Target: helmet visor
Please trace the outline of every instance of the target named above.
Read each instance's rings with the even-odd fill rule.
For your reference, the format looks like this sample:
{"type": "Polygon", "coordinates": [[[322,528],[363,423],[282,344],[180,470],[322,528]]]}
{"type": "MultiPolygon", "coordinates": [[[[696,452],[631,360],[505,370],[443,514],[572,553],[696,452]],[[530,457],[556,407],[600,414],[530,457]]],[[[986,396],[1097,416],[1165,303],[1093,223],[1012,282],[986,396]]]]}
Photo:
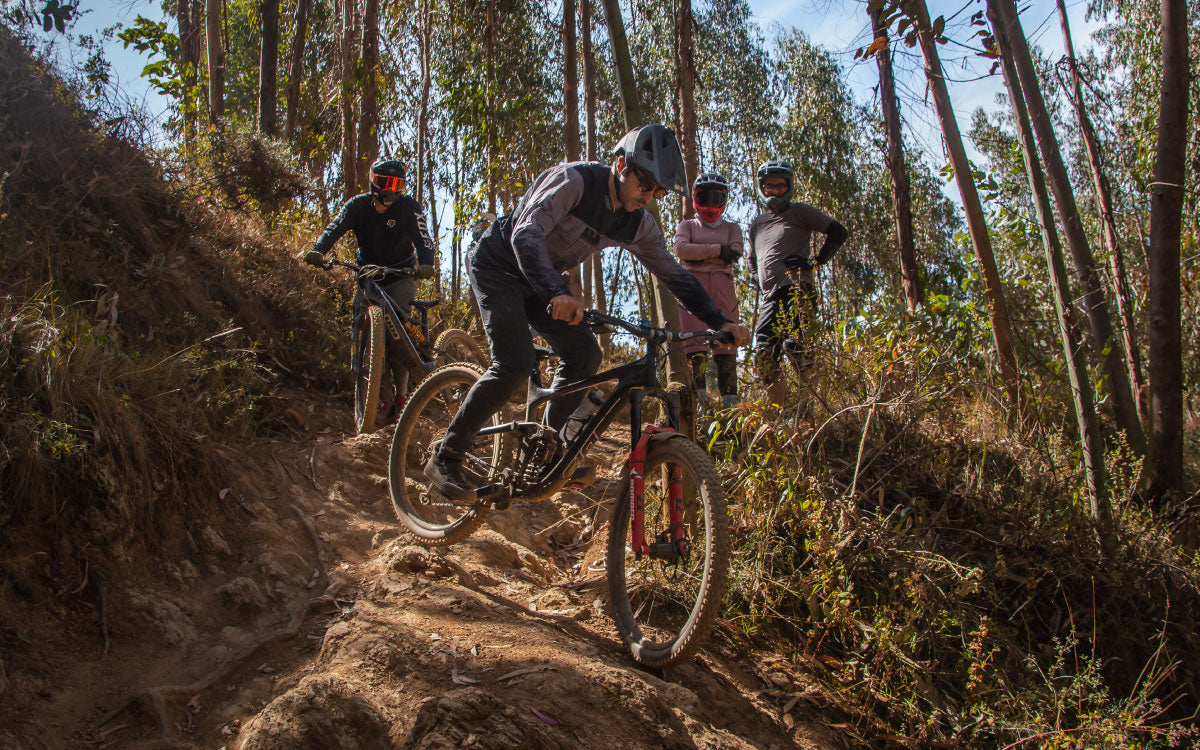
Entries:
{"type": "MultiPolygon", "coordinates": [[[[406,182],[404,178],[395,176],[376,174],[371,174],[371,183],[377,190],[384,194],[392,193],[397,194],[401,193],[405,190],[406,182]]],[[[393,195],[388,197],[396,197],[393,195]]]]}
{"type": "Polygon", "coordinates": [[[695,190],[694,195],[695,205],[702,207],[725,207],[728,194],[726,190],[713,187],[700,187],[695,190]]]}

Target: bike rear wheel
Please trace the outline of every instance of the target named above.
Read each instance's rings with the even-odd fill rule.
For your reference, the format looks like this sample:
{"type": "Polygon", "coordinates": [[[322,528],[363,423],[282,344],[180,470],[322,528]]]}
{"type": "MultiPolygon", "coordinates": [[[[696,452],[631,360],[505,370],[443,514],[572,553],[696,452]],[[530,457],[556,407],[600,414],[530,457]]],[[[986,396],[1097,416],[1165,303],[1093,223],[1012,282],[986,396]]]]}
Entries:
{"type": "Polygon", "coordinates": [[[607,575],[613,614],[619,633],[636,661],[651,668],[663,668],[689,659],[705,642],[719,613],[725,589],[729,560],[728,522],[725,496],[712,461],[698,445],[681,436],[649,441],[644,474],[644,516],[646,541],[651,544],[670,541],[669,490],[673,481],[682,483],[685,542],[684,555],[653,553],[636,560],[630,545],[632,508],[628,475],[614,509],[607,547],[607,575]]]}
{"type": "MultiPolygon", "coordinates": [[[[434,489],[423,473],[427,461],[440,446],[448,425],[471,387],[484,371],[476,365],[455,363],[437,369],[426,378],[410,396],[399,419],[393,439],[388,468],[389,490],[397,517],[419,542],[428,546],[448,544],[464,539],[481,524],[486,513],[484,508],[457,504],[434,489]]],[[[475,442],[464,458],[463,473],[474,486],[483,486],[494,479],[496,472],[495,464],[500,458],[500,435],[476,437],[475,442]]],[[[498,419],[494,416],[491,424],[498,424],[498,419]]]]}
{"type": "Polygon", "coordinates": [[[472,336],[462,329],[452,328],[444,330],[437,338],[434,345],[439,366],[456,362],[466,362],[486,368],[490,365],[490,359],[472,336]]]}
{"type": "Polygon", "coordinates": [[[384,330],[382,309],[372,304],[367,309],[358,333],[357,350],[360,356],[360,363],[355,379],[355,424],[359,434],[373,432],[376,426],[376,416],[379,404],[379,395],[382,378],[385,352],[384,330]]]}

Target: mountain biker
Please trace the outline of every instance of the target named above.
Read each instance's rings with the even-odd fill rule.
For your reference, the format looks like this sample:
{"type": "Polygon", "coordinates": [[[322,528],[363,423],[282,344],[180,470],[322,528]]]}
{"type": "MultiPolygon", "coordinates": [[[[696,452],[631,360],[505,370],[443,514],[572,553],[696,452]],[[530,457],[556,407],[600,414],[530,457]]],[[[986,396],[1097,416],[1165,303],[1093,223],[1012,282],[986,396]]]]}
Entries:
{"type": "MultiPolygon", "coordinates": [[[[673,249],[685,268],[693,273],[727,318],[734,321],[739,320],[733,281],[734,268],[743,253],[742,231],[738,224],[722,218],[728,196],[729,181],[717,172],[705,172],[698,177],[693,186],[692,201],[697,217],[681,221],[677,226],[673,249]]],[[[712,350],[723,407],[728,408],[737,403],[736,348],[728,345],[719,345],[712,350]]],[[[687,350],[698,402],[707,402],[704,368],[707,344],[699,340],[688,343],[687,350]]],[[[686,330],[700,328],[704,325],[690,312],[681,311],[681,327],[686,330]]]]}
{"type": "MultiPolygon", "coordinates": [[[[727,319],[692,275],[678,265],[668,250],[661,230],[645,206],[671,190],[683,195],[686,177],[680,148],[672,130],[657,124],[632,129],[617,145],[613,167],[587,162],[562,163],[541,172],[511,215],[502,216],[487,229],[468,260],[469,274],[492,351],[492,366],[471,388],[449,426],[443,442],[425,466],[425,475],[447,498],[460,503],[474,503],[477,494],[462,474],[462,459],[479,429],[527,379],[536,362],[530,327],[544,338],[560,359],[553,386],[594,374],[601,364],[601,351],[592,331],[578,325],[583,319],[583,307],[571,293],[561,273],[604,247],[624,246],[671,290],[681,303],[708,326],[731,332],[739,346],[749,342],[748,329],[727,319]]],[[[546,417],[551,428],[560,429],[585,395],[582,391],[550,402],[546,417]]]]}
{"type": "MultiPolygon", "coordinates": [[[[347,231],[353,232],[358,245],[357,259],[361,265],[374,265],[392,268],[416,268],[416,278],[426,279],[433,276],[435,251],[420,204],[411,196],[405,195],[406,169],[399,160],[382,158],[372,165],[369,176],[369,192],[352,197],[316,240],[312,248],[301,256],[304,261],[321,267],[325,256],[347,231]]],[[[396,348],[388,346],[387,361],[393,383],[390,391],[381,392],[377,424],[385,424],[396,416],[404,401],[409,373],[396,348]]],[[[400,309],[407,311],[416,294],[417,282],[413,277],[384,278],[379,284],[400,309]]],[[[356,319],[365,311],[365,302],[357,291],[353,306],[356,319]]]]}
{"type": "Polygon", "coordinates": [[[779,366],[781,357],[786,354],[800,373],[810,373],[815,363],[811,350],[811,330],[817,307],[817,298],[813,268],[827,263],[849,235],[844,226],[816,208],[792,199],[794,192],[794,170],[790,163],[780,158],[763,163],[757,173],[757,197],[764,210],[751,222],[748,233],[749,246],[748,263],[751,279],[765,298],[755,329],[755,354],[760,372],[773,402],[782,403],[787,384],[780,378],[779,366]],[[809,259],[812,232],[824,233],[825,240],[815,259],[809,259]]]}

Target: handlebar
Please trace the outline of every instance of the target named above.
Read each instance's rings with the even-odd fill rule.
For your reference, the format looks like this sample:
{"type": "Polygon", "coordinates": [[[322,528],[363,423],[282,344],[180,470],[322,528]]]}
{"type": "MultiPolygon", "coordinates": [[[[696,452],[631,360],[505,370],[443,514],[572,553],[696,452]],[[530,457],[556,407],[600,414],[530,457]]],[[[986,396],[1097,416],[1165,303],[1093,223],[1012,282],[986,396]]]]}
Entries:
{"type": "Polygon", "coordinates": [[[697,338],[702,338],[714,342],[733,344],[734,340],[732,333],[727,331],[706,330],[677,332],[644,324],[633,324],[622,319],[594,310],[584,310],[583,324],[590,326],[595,332],[606,332],[611,328],[619,328],[639,338],[657,343],[679,342],[697,338]]]}
{"type": "Polygon", "coordinates": [[[393,267],[370,264],[360,265],[332,258],[325,262],[323,267],[328,270],[338,265],[353,271],[361,277],[379,280],[388,276],[411,277],[416,276],[416,269],[412,267],[393,267]]]}

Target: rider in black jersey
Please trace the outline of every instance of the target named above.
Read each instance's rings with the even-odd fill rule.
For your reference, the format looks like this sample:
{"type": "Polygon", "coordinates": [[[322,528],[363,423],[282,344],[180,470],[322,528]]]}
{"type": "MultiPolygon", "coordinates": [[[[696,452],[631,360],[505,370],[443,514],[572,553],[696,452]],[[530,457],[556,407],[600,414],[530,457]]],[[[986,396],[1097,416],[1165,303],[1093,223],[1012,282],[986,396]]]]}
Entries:
{"type": "MultiPolygon", "coordinates": [[[[395,159],[379,160],[371,167],[369,192],[352,197],[316,240],[312,248],[301,256],[304,261],[321,267],[325,256],[346,232],[353,232],[358,245],[358,260],[361,265],[374,265],[396,268],[416,268],[417,278],[428,278],[434,275],[435,250],[419,203],[411,196],[404,194],[406,173],[404,165],[395,159]]],[[[378,422],[383,425],[397,414],[407,392],[408,370],[393,347],[388,347],[388,367],[393,381],[390,393],[381,393],[378,422]]],[[[401,309],[407,310],[416,294],[417,282],[413,277],[385,279],[380,286],[401,309]]],[[[360,295],[356,295],[354,306],[355,317],[363,313],[360,295]]]]}

